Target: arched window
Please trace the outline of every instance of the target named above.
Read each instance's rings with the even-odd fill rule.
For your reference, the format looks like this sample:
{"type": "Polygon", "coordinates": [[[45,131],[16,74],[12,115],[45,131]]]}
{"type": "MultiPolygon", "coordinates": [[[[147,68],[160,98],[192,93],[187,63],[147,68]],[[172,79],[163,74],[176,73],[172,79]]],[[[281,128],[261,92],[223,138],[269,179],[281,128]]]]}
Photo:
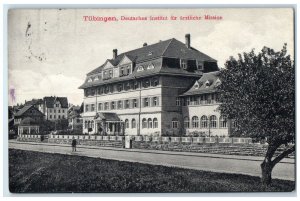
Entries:
{"type": "Polygon", "coordinates": [[[210,127],[212,128],[216,128],[217,126],[217,117],[215,115],[211,115],[213,116],[210,116],[210,127]]]}
{"type": "Polygon", "coordinates": [[[192,128],[198,128],[199,126],[199,118],[197,116],[193,116],[192,119],[192,128]]]}
{"type": "Polygon", "coordinates": [[[148,118],[148,128],[152,128],[152,119],[150,118],[148,118]]]}
{"type": "Polygon", "coordinates": [[[131,128],[136,128],[136,120],[134,119],[132,119],[131,126],[131,128]]]}
{"type": "Polygon", "coordinates": [[[125,128],[129,128],[129,120],[127,119],[125,119],[125,128]]]}
{"type": "Polygon", "coordinates": [[[223,116],[221,116],[220,119],[220,128],[227,128],[227,118],[223,116]]]}
{"type": "Polygon", "coordinates": [[[190,121],[189,117],[184,117],[184,128],[186,129],[190,128],[190,121]]]}
{"type": "Polygon", "coordinates": [[[147,121],[144,117],[142,120],[142,128],[147,128],[147,121]]]}
{"type": "Polygon", "coordinates": [[[207,128],[208,126],[208,120],[207,116],[203,115],[201,118],[201,128],[207,128]]]}
{"type": "Polygon", "coordinates": [[[158,128],[158,122],[157,118],[154,118],[153,121],[153,128],[158,128]]]}
{"type": "Polygon", "coordinates": [[[172,128],[175,129],[179,128],[179,123],[177,118],[173,118],[172,121],[172,128]]]}

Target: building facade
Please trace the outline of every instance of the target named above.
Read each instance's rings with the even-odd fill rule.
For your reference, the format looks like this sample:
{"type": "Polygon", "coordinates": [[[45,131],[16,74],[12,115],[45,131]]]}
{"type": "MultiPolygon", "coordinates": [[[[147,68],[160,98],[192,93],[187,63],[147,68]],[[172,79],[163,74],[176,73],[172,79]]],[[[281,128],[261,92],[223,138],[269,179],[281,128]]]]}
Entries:
{"type": "Polygon", "coordinates": [[[145,44],[140,48],[118,55],[117,50],[113,50],[113,58],[108,60],[101,66],[88,73],[85,81],[79,88],[84,90],[84,111],[82,115],[83,121],[83,133],[92,134],[133,135],[181,135],[198,129],[200,127],[184,128],[184,117],[192,118],[193,112],[198,111],[197,116],[201,116],[201,112],[208,113],[211,115],[218,114],[211,112],[216,109],[217,105],[210,105],[205,109],[200,104],[197,110],[192,109],[190,105],[184,105],[184,100],[188,97],[190,98],[188,91],[205,75],[218,70],[217,61],[197,50],[191,47],[190,36],[188,33],[185,37],[185,44],[173,38],[150,45],[145,44]]]}
{"type": "Polygon", "coordinates": [[[44,97],[42,103],[38,105],[39,110],[44,114],[45,114],[45,119],[47,120],[54,121],[58,120],[67,119],[68,117],[68,101],[67,97],[59,97],[52,96],[48,97],[44,97]]]}

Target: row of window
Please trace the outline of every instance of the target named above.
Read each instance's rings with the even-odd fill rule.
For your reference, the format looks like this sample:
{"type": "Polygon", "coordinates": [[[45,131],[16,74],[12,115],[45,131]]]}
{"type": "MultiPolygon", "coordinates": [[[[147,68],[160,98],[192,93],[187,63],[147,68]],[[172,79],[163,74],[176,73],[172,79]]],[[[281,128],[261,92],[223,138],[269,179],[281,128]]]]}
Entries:
{"type": "MultiPolygon", "coordinates": [[[[154,128],[158,128],[158,122],[157,118],[153,118],[153,121],[151,118],[145,119],[147,118],[143,118],[142,121],[142,129],[144,129],[149,128],[147,129],[154,128]]],[[[131,121],[131,122],[127,119],[125,119],[125,128],[132,128],[132,129],[136,128],[136,120],[133,118],[131,121]]]]}
{"type": "MultiPolygon", "coordinates": [[[[129,100],[124,100],[114,101],[110,102],[98,103],[97,111],[108,110],[123,109],[136,108],[139,106],[139,102],[138,99],[127,99],[129,100]]],[[[145,97],[147,98],[142,98],[142,107],[154,107],[159,105],[159,98],[157,97],[145,97]]],[[[96,111],[95,104],[86,104],[85,107],[85,112],[92,112],[96,111]]]]}
{"type": "MultiPolygon", "coordinates": [[[[191,122],[190,121],[189,117],[185,117],[184,120],[184,128],[194,128],[199,128],[200,125],[200,128],[217,128],[217,117],[214,115],[208,116],[204,115],[202,116],[201,117],[199,122],[199,118],[197,116],[193,116],[191,120],[191,122]],[[191,123],[191,127],[190,127],[190,123],[191,123]]],[[[225,117],[221,116],[219,119],[219,128],[227,128],[227,120],[225,117]]]]}
{"type": "MultiPolygon", "coordinates": [[[[153,118],[153,121],[151,118],[145,119],[147,118],[143,118],[142,121],[142,129],[146,129],[147,128],[149,129],[154,128],[158,128],[158,122],[157,118],[153,118]]],[[[125,119],[125,128],[129,129],[130,128],[134,129],[135,128],[137,127],[137,123],[136,119],[133,118],[131,121],[127,119],[125,119]]],[[[85,128],[94,128],[94,122],[93,120],[91,121],[85,121],[85,128]]]]}
{"type": "MultiPolygon", "coordinates": [[[[180,67],[185,70],[188,69],[189,65],[189,61],[188,63],[189,60],[185,59],[180,59],[180,67]]],[[[197,59],[196,63],[197,67],[197,70],[201,70],[205,69],[203,67],[203,63],[202,61],[198,61],[197,59]]]]}
{"type": "Polygon", "coordinates": [[[132,90],[134,90],[144,87],[142,88],[154,87],[159,85],[159,79],[157,78],[150,78],[152,79],[147,79],[140,81],[130,81],[122,83],[107,85],[94,88],[85,89],[84,92],[85,97],[90,96],[105,94],[117,92],[132,90]]]}
{"type": "MultiPolygon", "coordinates": [[[[55,114],[56,113],[56,109],[51,110],[53,109],[49,109],[49,113],[52,113],[52,110],[55,114]]],[[[57,110],[59,114],[62,110],[62,113],[65,113],[65,110],[63,109],[61,110],[59,109],[57,110]]]]}
{"type": "Polygon", "coordinates": [[[184,98],[178,97],[176,99],[176,105],[179,106],[197,105],[205,104],[209,104],[218,103],[218,98],[217,94],[204,94],[195,96],[182,97],[184,98]]]}
{"type": "MultiPolygon", "coordinates": [[[[59,119],[63,118],[61,119],[65,119],[65,115],[60,116],[62,115],[58,115],[57,118],[59,119]]],[[[53,115],[49,115],[49,119],[55,119],[56,119],[56,115],[51,116],[53,115]],[[53,117],[54,118],[52,118],[52,117],[53,117]]]]}

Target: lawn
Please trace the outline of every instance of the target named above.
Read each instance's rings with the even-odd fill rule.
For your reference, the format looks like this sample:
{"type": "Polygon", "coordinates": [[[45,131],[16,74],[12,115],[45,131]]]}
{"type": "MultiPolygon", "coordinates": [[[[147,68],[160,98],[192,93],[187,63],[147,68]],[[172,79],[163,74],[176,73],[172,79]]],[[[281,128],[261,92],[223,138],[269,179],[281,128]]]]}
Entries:
{"type": "MultiPolygon", "coordinates": [[[[72,155],[53,154],[9,149],[9,188],[11,193],[44,193],[83,192],[98,193],[102,192],[137,193],[160,192],[158,193],[173,192],[255,192],[262,191],[259,177],[248,176],[237,174],[233,174],[215,173],[206,171],[190,170],[180,168],[151,165],[145,164],[95,158],[72,155]]],[[[295,188],[295,182],[274,179],[272,186],[267,191],[293,191],[295,188]]]]}

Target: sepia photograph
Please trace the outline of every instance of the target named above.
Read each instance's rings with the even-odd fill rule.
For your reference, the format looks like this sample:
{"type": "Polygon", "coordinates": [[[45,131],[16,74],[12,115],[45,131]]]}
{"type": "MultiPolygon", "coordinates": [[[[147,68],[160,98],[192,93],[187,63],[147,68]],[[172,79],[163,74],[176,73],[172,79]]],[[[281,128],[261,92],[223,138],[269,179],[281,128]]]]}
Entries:
{"type": "Polygon", "coordinates": [[[14,8],[8,10],[7,20],[8,68],[8,150],[8,174],[9,190],[10,194],[60,193],[175,193],[296,192],[296,171],[295,136],[296,132],[295,101],[295,11],[293,7],[271,8],[196,8],[95,8],[91,9],[75,8],[34,8],[30,9],[14,8]]]}

